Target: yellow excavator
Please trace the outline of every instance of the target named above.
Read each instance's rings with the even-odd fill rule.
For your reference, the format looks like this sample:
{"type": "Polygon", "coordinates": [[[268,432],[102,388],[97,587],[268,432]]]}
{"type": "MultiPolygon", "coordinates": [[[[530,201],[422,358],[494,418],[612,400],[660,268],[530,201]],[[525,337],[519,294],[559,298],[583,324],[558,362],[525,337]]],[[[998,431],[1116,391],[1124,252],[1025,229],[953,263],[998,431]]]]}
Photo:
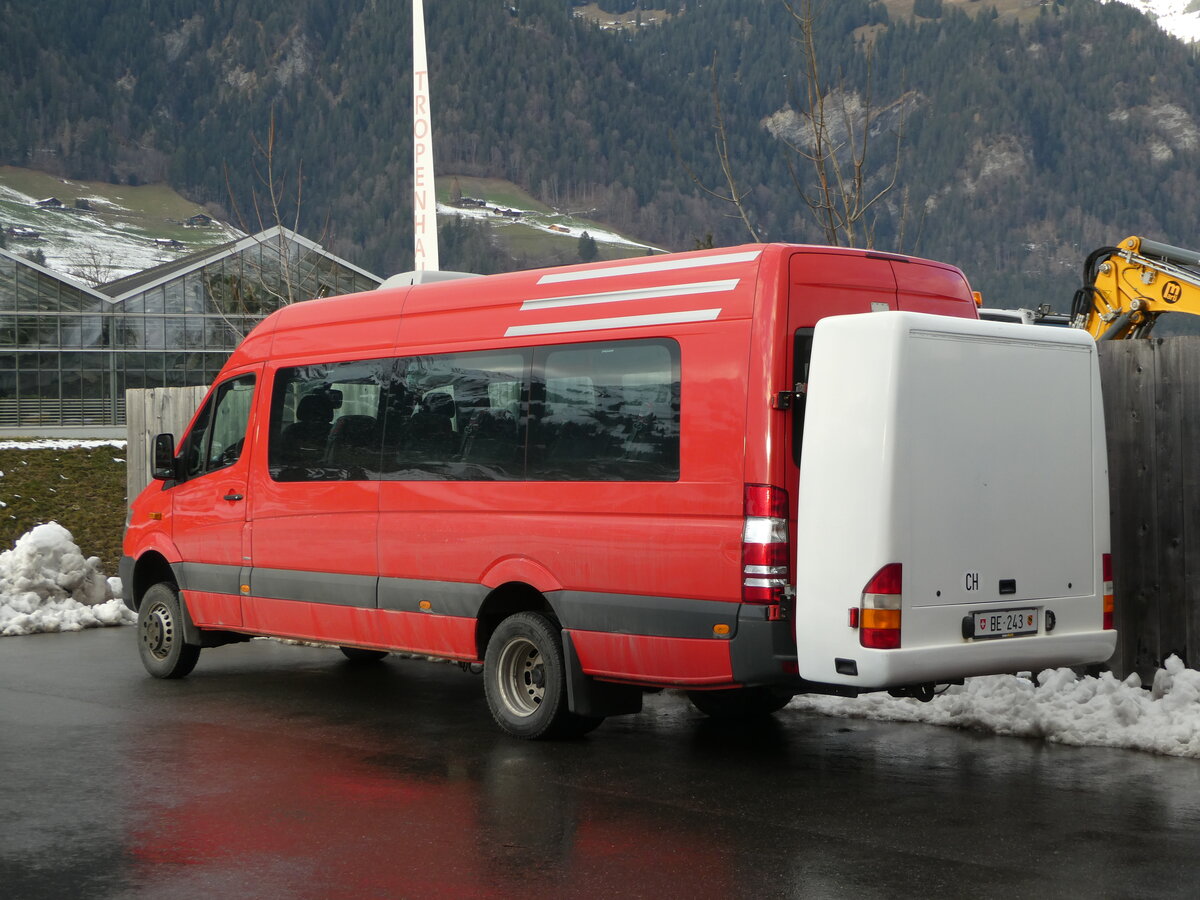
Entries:
{"type": "Polygon", "coordinates": [[[1097,341],[1149,337],[1157,319],[1165,313],[1186,313],[1200,316],[1200,252],[1183,249],[1132,235],[1116,247],[1101,247],[1088,256],[1084,269],[1084,285],[1076,293],[1072,302],[1071,326],[1087,330],[1097,341]]]}

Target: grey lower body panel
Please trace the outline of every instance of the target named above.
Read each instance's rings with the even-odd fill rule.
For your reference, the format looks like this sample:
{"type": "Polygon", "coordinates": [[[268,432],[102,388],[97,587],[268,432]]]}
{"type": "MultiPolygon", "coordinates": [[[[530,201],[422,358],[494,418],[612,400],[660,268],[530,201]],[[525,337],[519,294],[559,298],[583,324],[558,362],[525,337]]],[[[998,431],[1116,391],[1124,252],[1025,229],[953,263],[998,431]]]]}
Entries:
{"type": "Polygon", "coordinates": [[[551,593],[548,598],[564,628],[574,630],[680,638],[714,639],[714,626],[721,624],[729,625],[731,634],[736,631],[741,603],[680,598],[563,590],[551,593]]]}
{"type": "MultiPolygon", "coordinates": [[[[739,602],[567,590],[549,592],[546,597],[565,632],[584,631],[693,640],[702,639],[729,643],[733,678],[739,684],[783,684],[795,681],[796,648],[791,620],[767,621],[766,608],[739,602]],[[719,625],[729,626],[728,637],[719,637],[713,627],[719,625]]],[[[235,566],[194,563],[176,565],[181,589],[245,596],[240,587],[248,573],[249,598],[256,597],[399,612],[419,612],[470,619],[477,618],[492,589],[480,584],[338,573],[256,568],[248,570],[235,566]]],[[[130,584],[134,561],[126,557],[120,566],[124,584],[130,584]]]]}
{"type": "Polygon", "coordinates": [[[442,615],[475,618],[491,590],[480,584],[380,577],[378,587],[378,609],[406,612],[426,611],[442,615]],[[421,610],[421,602],[429,603],[429,610],[421,610]]]}
{"type": "Polygon", "coordinates": [[[367,608],[376,608],[377,602],[378,576],[256,568],[250,570],[249,595],[264,598],[367,608]]]}

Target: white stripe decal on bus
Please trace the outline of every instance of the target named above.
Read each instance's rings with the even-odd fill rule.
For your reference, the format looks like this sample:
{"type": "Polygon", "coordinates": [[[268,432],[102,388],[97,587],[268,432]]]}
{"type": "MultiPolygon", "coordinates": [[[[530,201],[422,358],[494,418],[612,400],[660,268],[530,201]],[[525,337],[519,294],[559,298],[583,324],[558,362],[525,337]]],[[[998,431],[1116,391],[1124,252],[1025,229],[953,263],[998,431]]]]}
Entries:
{"type": "Polygon", "coordinates": [[[711,321],[717,318],[721,312],[721,308],[710,309],[575,321],[513,326],[507,329],[505,336],[509,337],[626,328],[654,325],[675,324],[711,321]]]}
{"type": "Polygon", "coordinates": [[[761,253],[761,249],[736,253],[722,254],[697,258],[671,260],[613,267],[604,269],[556,273],[544,275],[539,279],[538,284],[549,284],[582,281],[626,275],[660,272],[709,267],[727,264],[754,261],[761,253]]]}
{"type": "Polygon", "coordinates": [[[693,294],[728,292],[736,288],[740,279],[724,280],[605,292],[525,300],[520,310],[540,309],[579,305],[607,303],[672,297],[693,294]]]}

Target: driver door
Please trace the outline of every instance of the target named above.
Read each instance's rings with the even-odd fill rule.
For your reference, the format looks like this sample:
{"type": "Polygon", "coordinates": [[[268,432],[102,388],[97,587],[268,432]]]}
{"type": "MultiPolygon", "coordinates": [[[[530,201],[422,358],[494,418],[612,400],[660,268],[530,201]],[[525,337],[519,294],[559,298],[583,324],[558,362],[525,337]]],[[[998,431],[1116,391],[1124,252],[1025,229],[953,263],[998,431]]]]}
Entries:
{"type": "Polygon", "coordinates": [[[207,594],[206,600],[217,601],[212,595],[224,595],[225,602],[215,604],[224,610],[221,621],[210,624],[240,625],[240,590],[242,569],[250,565],[243,552],[248,548],[246,498],[250,452],[246,439],[258,378],[256,370],[228,377],[210,393],[179,448],[178,463],[184,477],[172,486],[172,538],[182,557],[181,585],[188,594],[207,594]]]}

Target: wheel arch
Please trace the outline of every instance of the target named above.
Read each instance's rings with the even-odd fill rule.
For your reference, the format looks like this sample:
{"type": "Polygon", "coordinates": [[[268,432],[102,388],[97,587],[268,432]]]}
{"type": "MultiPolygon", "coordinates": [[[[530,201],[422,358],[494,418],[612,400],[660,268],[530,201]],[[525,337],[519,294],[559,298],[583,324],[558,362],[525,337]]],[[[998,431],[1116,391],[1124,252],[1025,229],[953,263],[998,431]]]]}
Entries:
{"type": "Polygon", "coordinates": [[[140,556],[134,564],[131,590],[129,595],[132,600],[134,611],[137,611],[147,590],[155,584],[162,582],[169,582],[179,587],[179,580],[171,563],[162,553],[156,550],[148,550],[140,556]]]}
{"type": "Polygon", "coordinates": [[[504,619],[518,612],[537,612],[558,623],[558,616],[546,595],[530,584],[518,581],[509,581],[494,587],[483,601],[476,618],[475,639],[477,658],[483,659],[489,641],[494,631],[504,619]]]}

